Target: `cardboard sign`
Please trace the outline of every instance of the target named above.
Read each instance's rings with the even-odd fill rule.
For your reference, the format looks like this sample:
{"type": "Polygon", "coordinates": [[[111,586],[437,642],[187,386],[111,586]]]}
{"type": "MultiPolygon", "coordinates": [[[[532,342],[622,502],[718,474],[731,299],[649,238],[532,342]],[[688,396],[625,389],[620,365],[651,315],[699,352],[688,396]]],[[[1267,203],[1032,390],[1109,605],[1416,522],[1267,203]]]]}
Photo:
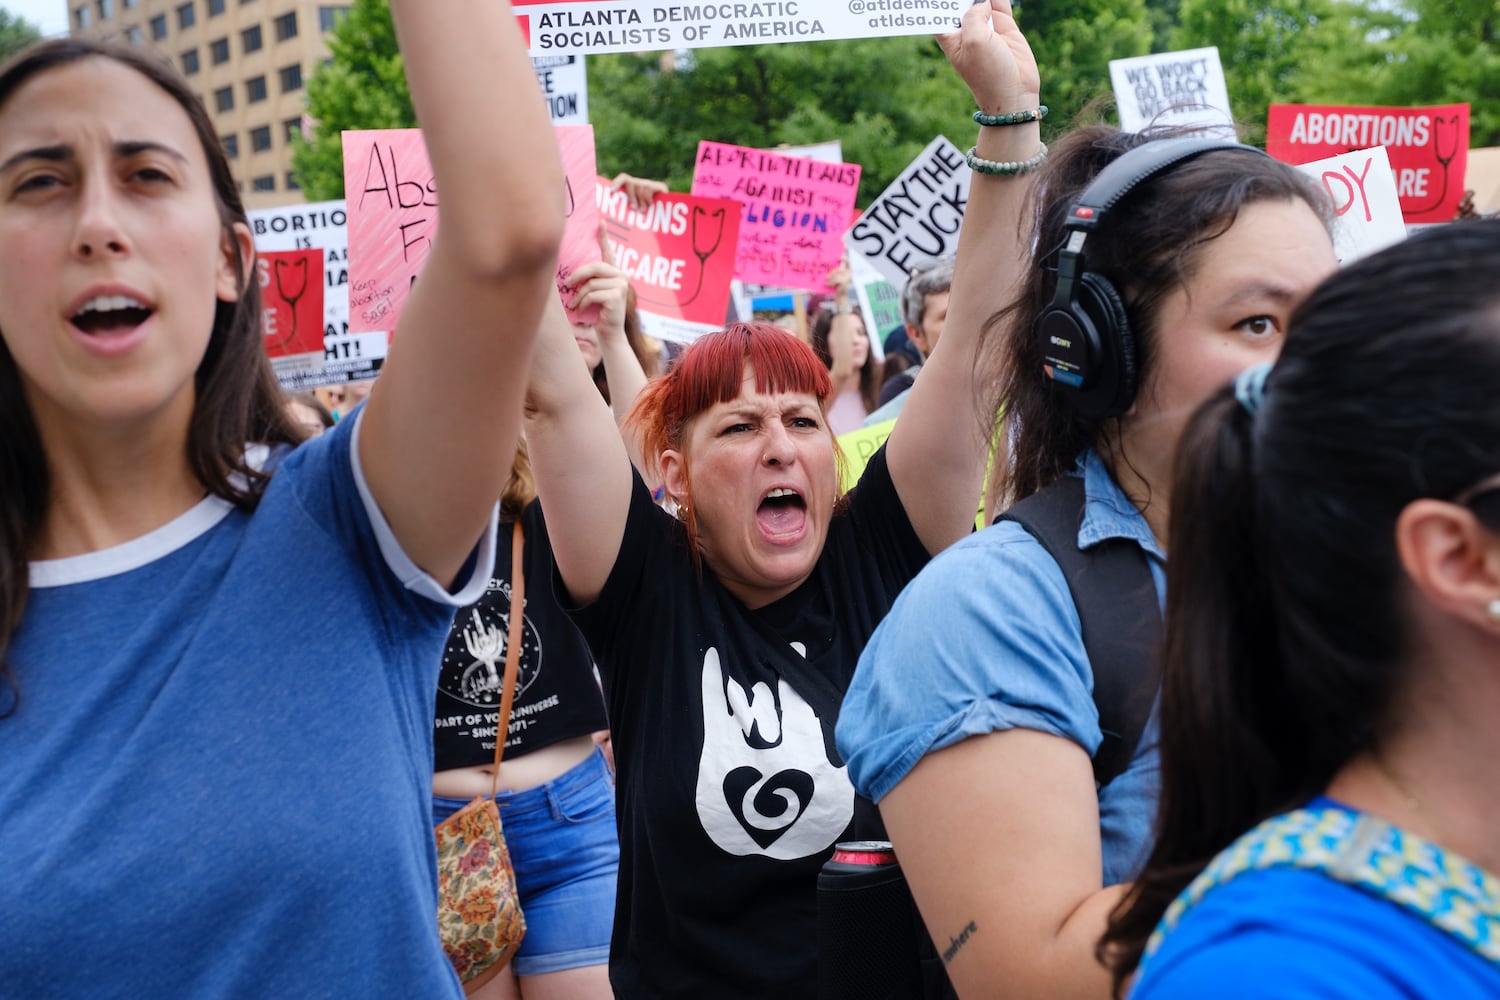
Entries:
{"type": "Polygon", "coordinates": [[[842,236],[853,211],[861,170],[859,164],[832,164],[733,145],[704,141],[699,145],[692,187],[694,196],[732,198],[743,205],[735,275],[745,282],[827,292],[825,278],[843,256],[842,236]]]}
{"type": "Polygon", "coordinates": [[[531,60],[553,125],[576,125],[588,123],[587,80],[585,59],[578,55],[555,55],[535,58],[531,60]]]}
{"type": "Polygon", "coordinates": [[[324,276],[323,251],[315,248],[283,251],[267,251],[258,255],[257,270],[262,299],[262,327],[267,353],[277,371],[312,368],[321,363],[324,354],[323,298],[324,276]]]}
{"type": "Polygon", "coordinates": [[[1234,136],[1234,122],[1219,53],[1215,46],[1109,61],[1110,75],[1123,131],[1139,131],[1152,124],[1195,126],[1205,128],[1224,127],[1227,139],[1234,136]]]}
{"type": "Polygon", "coordinates": [[[1459,104],[1409,108],[1295,105],[1270,105],[1267,128],[1267,152],[1287,163],[1302,164],[1378,145],[1386,148],[1406,224],[1445,222],[1452,220],[1463,194],[1469,135],[1469,104],[1459,104]]]}
{"type": "Polygon", "coordinates": [[[970,0],[764,0],[760,2],[729,2],[685,3],[656,0],[512,0],[532,55],[608,53],[936,34],[957,30],[970,0]]]}
{"type": "Polygon", "coordinates": [[[791,145],[783,144],[768,150],[784,155],[817,160],[822,162],[839,163],[843,161],[842,145],[841,140],[831,140],[826,142],[800,145],[791,145]]]}
{"type": "Polygon", "coordinates": [[[634,211],[625,193],[611,190],[608,182],[599,177],[596,187],[598,208],[615,261],[629,277],[637,295],[637,310],[645,333],[658,339],[685,342],[723,326],[737,254],[740,204],[728,199],[710,199],[678,194],[658,194],[645,212],[634,211]]]}
{"type": "MultiPolygon", "coordinates": [[[[343,132],[345,185],[349,224],[350,314],[354,327],[395,329],[406,300],[427,257],[438,226],[438,192],[420,129],[390,129],[343,132]]],[[[598,212],[591,194],[595,175],[592,126],[555,126],[566,177],[566,221],[556,280],[560,293],[568,273],[584,263],[601,259],[597,241],[598,212]]],[[[593,322],[597,317],[597,306],[584,315],[568,314],[574,322],[593,322]]]]}
{"type": "Polygon", "coordinates": [[[845,239],[850,250],[871,262],[894,286],[903,287],[911,269],[955,252],[960,228],[968,198],[972,174],[961,152],[946,137],[938,136],[862,214],[845,239]]]}
{"type": "Polygon", "coordinates": [[[277,370],[284,388],[296,390],[373,378],[378,372],[389,348],[386,331],[352,331],[349,323],[347,250],[348,243],[345,201],[339,200],[251,211],[247,213],[258,252],[313,248],[319,249],[323,257],[322,323],[323,339],[322,363],[277,370]]]}
{"type": "Polygon", "coordinates": [[[1334,231],[1335,252],[1341,264],[1347,264],[1406,238],[1406,229],[1395,183],[1385,148],[1379,146],[1301,165],[1297,168],[1317,179],[1327,191],[1336,212],[1334,231]]]}

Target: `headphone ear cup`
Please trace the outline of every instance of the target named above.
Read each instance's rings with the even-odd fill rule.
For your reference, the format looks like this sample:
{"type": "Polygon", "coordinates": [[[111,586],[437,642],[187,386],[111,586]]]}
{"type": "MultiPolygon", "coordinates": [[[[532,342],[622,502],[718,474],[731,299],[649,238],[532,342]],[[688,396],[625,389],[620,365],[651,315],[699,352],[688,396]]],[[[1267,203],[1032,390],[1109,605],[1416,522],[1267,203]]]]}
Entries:
{"type": "Polygon", "coordinates": [[[1092,379],[1079,394],[1078,403],[1081,414],[1096,421],[1121,416],[1133,405],[1138,387],[1138,358],[1134,336],[1122,297],[1108,279],[1085,270],[1079,277],[1072,308],[1086,319],[1094,331],[1098,350],[1097,367],[1092,379]]]}

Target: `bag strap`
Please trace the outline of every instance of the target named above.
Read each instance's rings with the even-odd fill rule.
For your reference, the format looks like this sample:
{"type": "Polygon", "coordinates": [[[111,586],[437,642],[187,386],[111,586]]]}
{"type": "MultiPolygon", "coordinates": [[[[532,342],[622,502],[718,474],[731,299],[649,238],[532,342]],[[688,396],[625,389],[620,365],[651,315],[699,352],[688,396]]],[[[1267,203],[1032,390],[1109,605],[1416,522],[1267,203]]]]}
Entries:
{"type": "Polygon", "coordinates": [[[497,721],[496,744],[490,797],[493,801],[498,789],[498,777],[509,725],[513,700],[518,677],[520,652],[524,629],[525,583],[523,567],[524,533],[520,517],[513,522],[512,542],[510,610],[507,622],[507,645],[501,704],[497,721]]]}
{"type": "Polygon", "coordinates": [[[1031,534],[1060,566],[1080,617],[1083,644],[1093,673],[1093,697],[1103,738],[1092,760],[1097,788],[1102,788],[1127,769],[1144,732],[1160,680],[1159,654],[1162,628],[1160,604],[1146,555],[1135,541],[1123,538],[1106,539],[1082,551],[1077,543],[1086,503],[1083,478],[1067,474],[1013,506],[994,519],[1015,521],[1031,534]]]}
{"type": "Polygon", "coordinates": [[[1384,899],[1431,924],[1491,962],[1500,962],[1500,879],[1441,847],[1376,817],[1337,807],[1304,808],[1267,820],[1219,854],[1168,908],[1148,943],[1144,956],[1149,958],[1188,912],[1213,890],[1248,872],[1284,868],[1312,871],[1384,899]]]}

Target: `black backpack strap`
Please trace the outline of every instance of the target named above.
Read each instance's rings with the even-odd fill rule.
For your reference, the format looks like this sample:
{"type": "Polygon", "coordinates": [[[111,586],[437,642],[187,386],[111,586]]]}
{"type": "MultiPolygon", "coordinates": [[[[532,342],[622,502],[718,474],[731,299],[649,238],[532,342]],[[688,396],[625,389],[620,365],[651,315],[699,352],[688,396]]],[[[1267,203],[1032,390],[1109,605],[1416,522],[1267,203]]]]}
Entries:
{"type": "Polygon", "coordinates": [[[1146,555],[1134,541],[1121,538],[1108,539],[1081,551],[1077,541],[1085,506],[1084,479],[1066,474],[1047,487],[1013,506],[995,519],[1016,521],[1046,549],[1062,570],[1081,620],[1083,644],[1093,672],[1093,695],[1103,739],[1092,760],[1097,787],[1102,788],[1128,767],[1144,732],[1160,681],[1159,655],[1162,625],[1159,601],[1146,555]]]}

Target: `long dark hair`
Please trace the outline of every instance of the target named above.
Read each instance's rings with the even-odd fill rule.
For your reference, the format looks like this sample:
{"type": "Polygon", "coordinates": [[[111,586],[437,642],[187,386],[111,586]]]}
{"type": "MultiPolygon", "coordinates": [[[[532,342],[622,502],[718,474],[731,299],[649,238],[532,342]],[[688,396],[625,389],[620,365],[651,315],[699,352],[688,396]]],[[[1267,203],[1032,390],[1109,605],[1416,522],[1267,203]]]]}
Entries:
{"type": "MultiPolygon", "coordinates": [[[[867,349],[866,359],[857,374],[859,393],[866,413],[872,412],[877,406],[882,370],[874,355],[873,346],[867,349]]],[[[823,308],[815,316],[810,328],[810,343],[820,360],[832,370],[832,359],[828,339],[835,313],[823,308]]],[[[868,329],[866,335],[867,343],[871,343],[868,329]]],[[[864,321],[860,318],[861,327],[864,321]]]]}
{"type": "MultiPolygon", "coordinates": [[[[196,400],[187,445],[187,461],[207,491],[245,509],[254,508],[267,477],[244,463],[246,443],[297,443],[304,434],[284,411],[284,395],[265,356],[261,327],[261,295],[248,263],[235,258],[241,291],[237,302],[217,302],[212,335],[195,375],[196,400]]],[[[11,638],[23,616],[29,592],[29,564],[36,538],[40,537],[51,499],[50,476],[38,429],[28,406],[14,358],[0,339],[0,461],[0,660],[14,695],[14,680],[4,659],[11,638]]],[[[170,65],[130,48],[74,38],[45,41],[25,50],[0,69],[0,108],[6,104],[26,81],[45,72],[90,58],[106,58],[135,70],[171,96],[186,112],[205,154],[223,231],[229,235],[234,223],[248,223],[235,182],[211,122],[199,99],[170,65]]]]}
{"type": "Polygon", "coordinates": [[[1229,388],[1216,393],[1193,415],[1179,447],[1174,479],[1161,728],[1162,789],[1154,850],[1146,869],[1115,913],[1099,950],[1114,962],[1117,993],[1168,904],[1215,855],[1254,825],[1321,792],[1340,769],[1373,744],[1392,707],[1411,645],[1394,525],[1403,508],[1419,498],[1453,499],[1500,468],[1500,288],[1500,222],[1467,222],[1433,229],[1348,268],[1326,281],[1293,313],[1286,342],[1253,418],[1229,388]]]}
{"type": "MultiPolygon", "coordinates": [[[[1071,395],[1043,377],[1043,357],[1031,327],[1038,313],[1052,301],[1056,289],[1058,256],[1066,240],[1065,221],[1078,196],[1108,163],[1146,141],[1196,134],[1189,130],[1163,128],[1130,134],[1105,125],[1076,128],[1057,141],[1031,195],[1031,234],[1038,255],[1014,302],[989,320],[985,366],[997,391],[981,412],[1010,425],[1012,464],[1009,493],[1016,501],[1036,492],[1065,473],[1084,449],[1099,442],[1108,426],[1080,415],[1071,395]]],[[[1301,199],[1326,221],[1331,217],[1325,197],[1312,181],[1294,168],[1271,159],[1229,151],[1204,153],[1136,186],[1128,197],[1132,210],[1111,212],[1089,238],[1088,268],[1108,278],[1122,295],[1135,337],[1141,383],[1153,370],[1156,319],[1163,300],[1192,277],[1204,245],[1226,232],[1246,205],[1260,201],[1301,199]]]]}

